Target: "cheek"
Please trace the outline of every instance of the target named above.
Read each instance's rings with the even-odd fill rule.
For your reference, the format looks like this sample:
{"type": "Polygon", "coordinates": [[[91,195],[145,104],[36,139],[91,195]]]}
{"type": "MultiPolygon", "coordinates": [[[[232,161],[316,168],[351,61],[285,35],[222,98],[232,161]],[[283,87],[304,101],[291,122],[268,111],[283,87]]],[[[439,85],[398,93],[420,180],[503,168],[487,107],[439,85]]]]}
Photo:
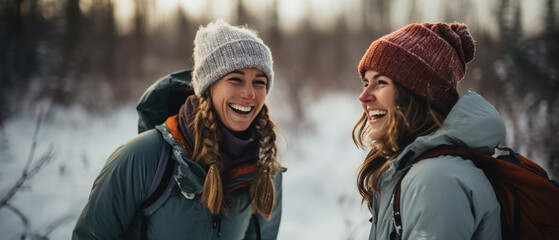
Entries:
{"type": "Polygon", "coordinates": [[[225,102],[224,99],[217,98],[213,98],[212,101],[213,107],[217,115],[218,119],[222,122],[224,121],[223,117],[224,117],[227,107],[225,102]]]}
{"type": "Polygon", "coordinates": [[[265,90],[261,91],[258,91],[256,94],[256,99],[258,100],[258,104],[261,105],[263,105],[265,102],[267,95],[267,94],[265,90]]]}
{"type": "Polygon", "coordinates": [[[218,113],[221,112],[221,108],[222,109],[220,100],[214,96],[212,98],[212,103],[214,108],[218,113]]]}
{"type": "Polygon", "coordinates": [[[385,106],[389,108],[393,108],[395,103],[395,99],[394,91],[387,91],[383,96],[383,102],[385,106]]]}

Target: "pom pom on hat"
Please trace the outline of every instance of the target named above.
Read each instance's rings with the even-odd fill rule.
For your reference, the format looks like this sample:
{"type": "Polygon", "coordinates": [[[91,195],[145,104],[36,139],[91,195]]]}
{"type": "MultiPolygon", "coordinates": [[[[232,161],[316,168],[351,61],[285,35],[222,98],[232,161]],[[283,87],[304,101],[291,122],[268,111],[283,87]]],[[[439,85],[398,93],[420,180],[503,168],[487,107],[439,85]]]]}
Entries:
{"type": "Polygon", "coordinates": [[[441,23],[411,24],[380,38],[372,43],[364,55],[358,67],[359,74],[362,79],[367,70],[374,70],[385,75],[438,109],[448,113],[457,101],[459,96],[457,90],[458,83],[464,78],[466,70],[466,64],[473,60],[475,53],[475,46],[474,41],[467,29],[466,25],[457,23],[451,24],[441,23]]]}
{"type": "Polygon", "coordinates": [[[268,78],[267,87],[268,93],[272,87],[274,73],[272,56],[270,50],[257,35],[255,31],[242,26],[240,27],[232,26],[222,19],[219,19],[214,22],[209,23],[206,27],[201,26],[197,32],[194,42],[194,50],[193,55],[194,61],[194,65],[192,85],[197,96],[200,97],[206,94],[209,87],[224,76],[235,70],[246,68],[256,68],[263,72],[268,78]]]}

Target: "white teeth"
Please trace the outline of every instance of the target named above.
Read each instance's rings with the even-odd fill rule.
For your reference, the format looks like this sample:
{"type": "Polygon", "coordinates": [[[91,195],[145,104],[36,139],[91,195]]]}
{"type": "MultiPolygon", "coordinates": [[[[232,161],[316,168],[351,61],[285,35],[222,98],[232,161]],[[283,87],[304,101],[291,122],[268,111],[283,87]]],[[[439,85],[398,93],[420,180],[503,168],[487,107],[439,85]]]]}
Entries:
{"type": "Polygon", "coordinates": [[[234,109],[242,112],[246,112],[247,113],[251,111],[252,107],[238,105],[234,104],[230,104],[230,106],[234,109]]]}
{"type": "Polygon", "coordinates": [[[387,114],[387,111],[385,110],[372,110],[370,111],[369,112],[369,116],[383,116],[387,114]]]}

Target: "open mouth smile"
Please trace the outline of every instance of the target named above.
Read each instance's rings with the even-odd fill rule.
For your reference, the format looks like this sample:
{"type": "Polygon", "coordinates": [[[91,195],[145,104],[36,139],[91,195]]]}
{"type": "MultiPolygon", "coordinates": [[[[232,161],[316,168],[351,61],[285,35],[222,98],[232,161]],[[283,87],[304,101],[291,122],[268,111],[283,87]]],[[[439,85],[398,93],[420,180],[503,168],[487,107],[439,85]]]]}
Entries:
{"type": "Polygon", "coordinates": [[[388,112],[389,111],[383,110],[370,110],[369,109],[368,114],[370,120],[375,120],[384,117],[388,112]]]}
{"type": "Polygon", "coordinates": [[[236,104],[229,104],[229,107],[237,113],[242,114],[249,114],[252,110],[255,107],[249,106],[244,106],[236,104]]]}

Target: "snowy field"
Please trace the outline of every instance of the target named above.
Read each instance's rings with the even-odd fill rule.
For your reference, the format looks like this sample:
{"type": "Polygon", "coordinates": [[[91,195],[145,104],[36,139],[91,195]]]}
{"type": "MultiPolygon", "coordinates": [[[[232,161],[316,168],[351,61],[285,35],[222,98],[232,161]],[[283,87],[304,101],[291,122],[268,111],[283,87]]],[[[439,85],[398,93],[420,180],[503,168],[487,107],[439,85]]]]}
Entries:
{"type": "MultiPolygon", "coordinates": [[[[279,140],[282,164],[289,169],[284,176],[284,210],[279,239],[367,239],[370,215],[365,207],[361,207],[355,183],[357,168],[366,153],[356,148],[351,140],[351,129],[361,112],[356,96],[345,94],[332,94],[325,98],[308,101],[312,108],[305,108],[307,119],[303,127],[292,129],[286,127],[289,123],[288,115],[273,111],[286,108],[278,102],[271,102],[272,115],[281,130],[279,140]]],[[[52,159],[9,201],[28,218],[27,230],[19,217],[4,207],[0,212],[0,239],[18,239],[22,232],[47,234],[52,239],[70,239],[72,227],[87,199],[92,183],[109,155],[118,146],[137,133],[137,115],[133,105],[114,110],[112,114],[101,117],[90,116],[84,110],[77,108],[55,111],[43,121],[37,140],[37,147],[34,158],[38,159],[52,148],[52,159]],[[51,225],[59,222],[55,229],[51,225]]],[[[4,129],[0,130],[0,197],[4,195],[20,176],[29,155],[37,114],[22,114],[5,122],[4,129]]]]}

